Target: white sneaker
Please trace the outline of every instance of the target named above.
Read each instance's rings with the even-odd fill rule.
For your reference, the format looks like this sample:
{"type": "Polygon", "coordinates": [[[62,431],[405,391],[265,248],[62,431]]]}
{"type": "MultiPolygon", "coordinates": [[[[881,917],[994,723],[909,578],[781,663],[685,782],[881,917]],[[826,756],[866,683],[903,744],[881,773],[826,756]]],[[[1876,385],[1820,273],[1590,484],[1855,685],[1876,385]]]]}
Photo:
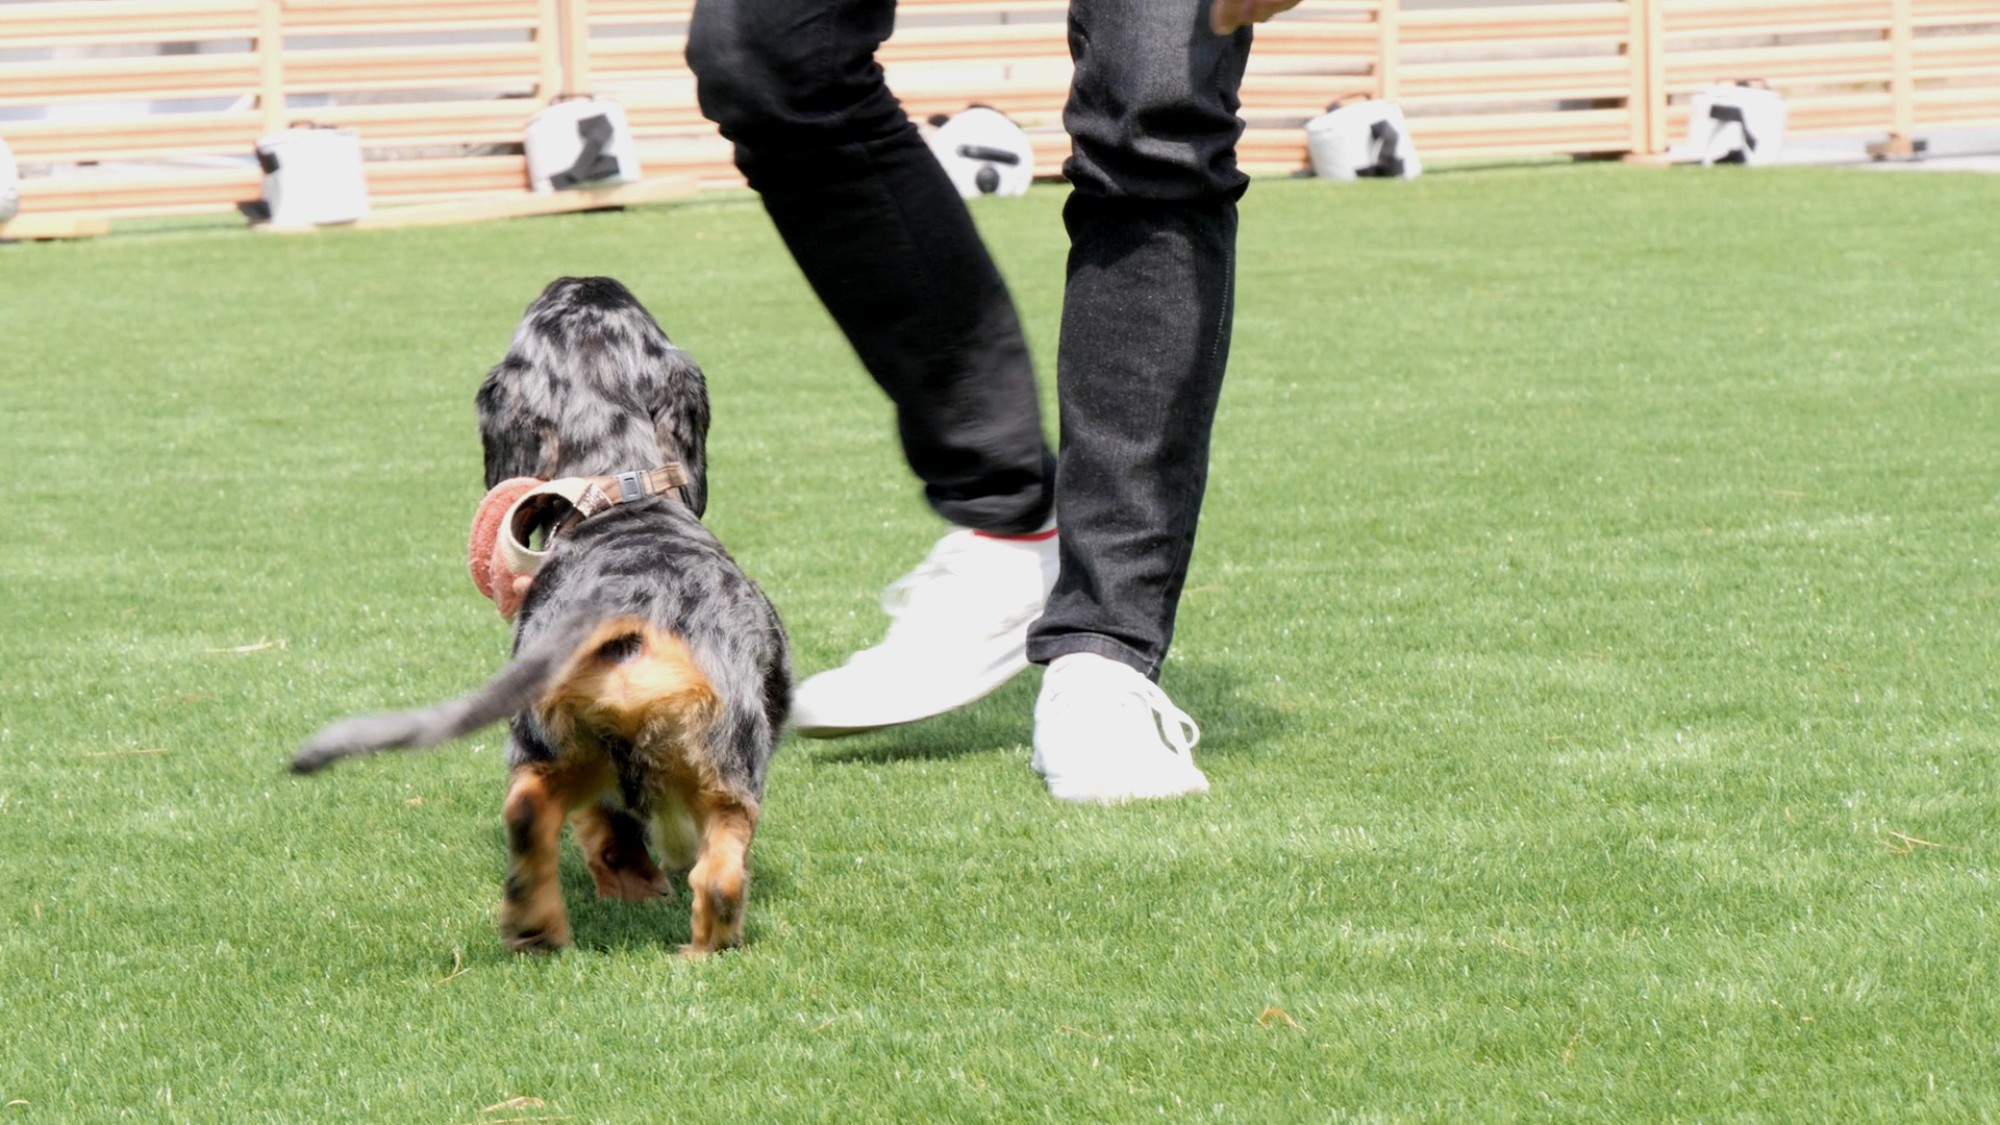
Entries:
{"type": "Polygon", "coordinates": [[[831,738],[915,721],[956,709],[993,691],[1027,667],[1026,640],[1029,627],[1042,612],[1057,573],[1057,539],[1054,529],[1030,537],[997,537],[962,529],[945,535],[917,568],[895,581],[883,595],[882,606],[893,622],[881,643],[854,654],[843,666],[809,677],[793,692],[792,713],[796,731],[806,737],[831,738]]]}
{"type": "Polygon", "coordinates": [[[1105,803],[1206,793],[1210,785],[1190,755],[1200,736],[1196,723],[1147,677],[1127,665],[1095,654],[1071,654],[1054,660],[1045,674],[1035,710],[1032,766],[1043,775],[1053,796],[1068,801],[1105,803]]]}

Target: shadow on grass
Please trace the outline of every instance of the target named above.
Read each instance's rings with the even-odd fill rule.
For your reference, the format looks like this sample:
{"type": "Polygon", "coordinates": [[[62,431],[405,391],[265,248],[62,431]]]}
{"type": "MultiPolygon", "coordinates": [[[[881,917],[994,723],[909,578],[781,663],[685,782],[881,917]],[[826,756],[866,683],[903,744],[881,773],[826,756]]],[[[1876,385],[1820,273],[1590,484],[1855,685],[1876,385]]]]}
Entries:
{"type": "Polygon", "coordinates": [[[1265,703],[1251,687],[1240,662],[1224,664],[1198,660],[1170,662],[1167,687],[1175,702],[1195,718],[1202,730],[1198,757],[1227,756],[1237,753],[1254,753],[1270,742],[1281,740],[1294,734],[1304,720],[1298,713],[1265,703]]]}
{"type": "Polygon", "coordinates": [[[1027,746],[1031,737],[1033,709],[1041,672],[1033,668],[989,696],[944,715],[893,728],[828,741],[795,737],[787,741],[785,752],[802,754],[813,766],[828,766],[948,760],[968,755],[1027,746]]]}
{"type": "MultiPolygon", "coordinates": [[[[571,929],[571,949],[599,954],[651,950],[675,951],[692,939],[691,916],[685,871],[669,871],[669,893],[661,899],[639,903],[599,898],[581,853],[566,832],[560,857],[559,880],[571,929]]],[[[753,855],[751,888],[746,926],[746,945],[754,947],[759,937],[758,904],[790,898],[794,884],[784,864],[753,855]]],[[[504,832],[495,828],[492,841],[498,855],[505,857],[504,832]]],[[[497,905],[501,885],[496,879],[491,892],[497,905]]]]}
{"type": "MultiPolygon", "coordinates": [[[[957,711],[912,724],[831,741],[796,738],[788,742],[787,753],[803,753],[814,767],[947,760],[965,755],[1031,746],[1033,711],[1042,673],[1032,670],[991,695],[957,711]]],[[[1286,734],[1299,721],[1291,713],[1253,699],[1237,665],[1196,661],[1172,661],[1168,673],[1169,694],[1203,727],[1202,752],[1231,753],[1286,734]]]]}

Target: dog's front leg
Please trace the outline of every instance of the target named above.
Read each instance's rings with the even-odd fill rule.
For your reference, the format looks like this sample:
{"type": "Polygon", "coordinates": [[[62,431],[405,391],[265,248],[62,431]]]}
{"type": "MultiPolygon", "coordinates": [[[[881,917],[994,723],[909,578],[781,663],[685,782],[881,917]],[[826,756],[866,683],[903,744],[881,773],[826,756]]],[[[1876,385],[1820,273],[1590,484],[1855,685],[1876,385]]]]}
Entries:
{"type": "Polygon", "coordinates": [[[559,841],[562,827],[571,808],[580,802],[578,779],[544,765],[521,766],[513,772],[503,811],[509,858],[499,921],[502,940],[515,951],[552,951],[568,944],[570,936],[558,878],[559,841]]]}

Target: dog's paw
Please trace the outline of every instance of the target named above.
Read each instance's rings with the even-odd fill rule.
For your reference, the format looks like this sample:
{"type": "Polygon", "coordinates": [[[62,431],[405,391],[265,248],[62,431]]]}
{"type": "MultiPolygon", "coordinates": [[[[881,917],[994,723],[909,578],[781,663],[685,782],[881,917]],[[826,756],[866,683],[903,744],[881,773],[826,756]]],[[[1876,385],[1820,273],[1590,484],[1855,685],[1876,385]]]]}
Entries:
{"type": "Polygon", "coordinates": [[[728,927],[704,926],[697,920],[692,940],[679,948],[678,952],[682,957],[692,960],[698,960],[719,952],[734,950],[740,951],[744,946],[744,934],[740,924],[728,927]]]}
{"type": "Polygon", "coordinates": [[[503,905],[499,926],[501,940],[512,951],[522,953],[552,953],[570,944],[570,932],[566,917],[560,910],[553,913],[517,911],[510,909],[511,903],[503,905]]]}
{"type": "Polygon", "coordinates": [[[556,953],[569,944],[567,926],[546,928],[526,928],[518,930],[503,930],[501,935],[503,942],[510,951],[518,953],[541,954],[556,953]]]}
{"type": "Polygon", "coordinates": [[[646,902],[668,897],[671,885],[666,876],[657,870],[647,871],[629,868],[620,868],[606,872],[592,871],[593,880],[599,898],[627,902],[646,902]]]}

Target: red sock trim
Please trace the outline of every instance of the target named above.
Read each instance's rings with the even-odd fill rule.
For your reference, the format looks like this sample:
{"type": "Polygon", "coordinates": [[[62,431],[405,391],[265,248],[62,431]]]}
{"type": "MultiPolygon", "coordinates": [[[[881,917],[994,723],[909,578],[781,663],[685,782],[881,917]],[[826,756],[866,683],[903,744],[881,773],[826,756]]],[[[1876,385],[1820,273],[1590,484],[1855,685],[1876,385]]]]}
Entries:
{"type": "Polygon", "coordinates": [[[1026,542],[1042,542],[1055,538],[1058,534],[1058,528],[1050,528],[1046,530],[1033,533],[1014,535],[1001,534],[978,530],[974,531],[975,536],[1005,541],[1026,542]]]}

